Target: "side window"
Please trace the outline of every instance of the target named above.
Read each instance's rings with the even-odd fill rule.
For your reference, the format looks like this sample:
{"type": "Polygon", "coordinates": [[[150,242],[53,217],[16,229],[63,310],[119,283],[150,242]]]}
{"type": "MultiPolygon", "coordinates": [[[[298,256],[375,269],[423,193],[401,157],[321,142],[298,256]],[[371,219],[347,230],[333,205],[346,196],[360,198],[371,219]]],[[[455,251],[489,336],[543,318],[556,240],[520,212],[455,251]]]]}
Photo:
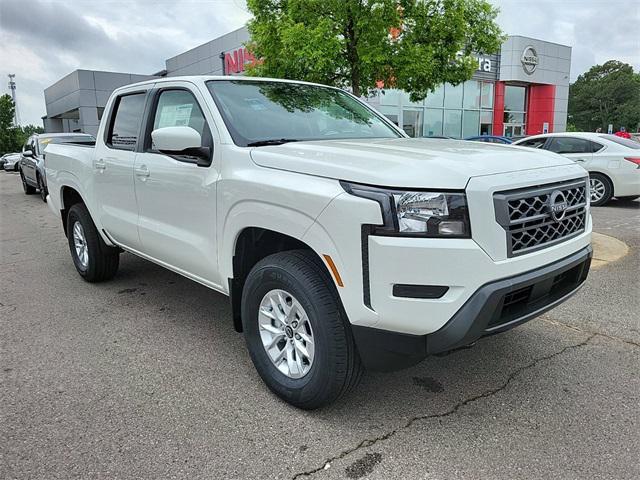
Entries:
{"type": "Polygon", "coordinates": [[[143,93],[120,96],[116,102],[107,141],[108,144],[114,148],[128,150],[134,150],[136,145],[144,108],[146,94],[143,93]]]}
{"type": "Polygon", "coordinates": [[[38,155],[37,144],[36,138],[35,137],[31,137],[29,141],[29,145],[28,148],[32,151],[34,155],[38,155]]]}
{"type": "Polygon", "coordinates": [[[595,153],[603,149],[604,147],[603,145],[596,142],[590,141],[591,149],[592,152],[595,153]]]}
{"type": "MultiPolygon", "coordinates": [[[[196,130],[201,136],[203,146],[209,146],[211,136],[202,111],[192,93],[185,90],[165,90],[160,93],[153,119],[153,130],[164,127],[187,126],[196,130]]],[[[147,141],[147,145],[153,149],[150,137],[147,141]]]]}
{"type": "Polygon", "coordinates": [[[549,147],[550,151],[560,154],[585,153],[591,153],[591,148],[590,141],[583,139],[568,137],[553,137],[549,147]]]}
{"type": "Polygon", "coordinates": [[[547,139],[544,137],[540,138],[529,139],[524,141],[517,144],[517,146],[520,146],[532,148],[542,148],[545,143],[547,139]]]}

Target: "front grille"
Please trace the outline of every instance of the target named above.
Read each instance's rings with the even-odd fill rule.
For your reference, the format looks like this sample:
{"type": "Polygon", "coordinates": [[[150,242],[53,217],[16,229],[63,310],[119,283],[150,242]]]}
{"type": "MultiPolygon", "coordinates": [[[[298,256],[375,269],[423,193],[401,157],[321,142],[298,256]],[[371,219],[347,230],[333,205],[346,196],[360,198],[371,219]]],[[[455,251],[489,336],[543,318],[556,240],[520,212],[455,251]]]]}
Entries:
{"type": "Polygon", "coordinates": [[[587,188],[586,181],[582,179],[565,182],[494,193],[494,203],[497,221],[505,230],[507,237],[508,257],[520,255],[564,241],[584,231],[586,222],[587,188]]]}

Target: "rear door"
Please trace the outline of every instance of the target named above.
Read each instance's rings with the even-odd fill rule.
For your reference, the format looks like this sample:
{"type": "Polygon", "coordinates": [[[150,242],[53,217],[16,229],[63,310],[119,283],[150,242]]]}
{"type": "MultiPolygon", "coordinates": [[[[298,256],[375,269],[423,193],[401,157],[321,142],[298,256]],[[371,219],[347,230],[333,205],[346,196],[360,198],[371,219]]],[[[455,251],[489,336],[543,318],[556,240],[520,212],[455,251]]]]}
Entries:
{"type": "Polygon", "coordinates": [[[137,251],[140,247],[138,228],[138,213],[134,181],[134,167],[140,135],[145,104],[148,91],[138,88],[121,94],[111,100],[111,108],[103,134],[104,142],[98,142],[93,163],[93,183],[95,204],[94,208],[100,224],[107,234],[120,245],[137,251]]]}
{"type": "Polygon", "coordinates": [[[144,253],[159,261],[208,283],[219,284],[217,272],[216,225],[216,188],[219,175],[219,149],[214,148],[213,120],[206,107],[205,99],[195,85],[182,82],[162,83],[162,88],[157,89],[150,100],[143,151],[137,158],[134,172],[139,213],[139,232],[144,253]],[[199,166],[185,156],[164,154],[154,149],[150,133],[157,128],[189,125],[201,135],[203,147],[208,147],[213,154],[211,166],[199,166]]]}
{"type": "Polygon", "coordinates": [[[554,136],[550,138],[550,140],[544,147],[545,149],[564,156],[574,161],[587,169],[591,163],[593,155],[592,152],[592,143],[588,139],[566,136],[554,136]]]}

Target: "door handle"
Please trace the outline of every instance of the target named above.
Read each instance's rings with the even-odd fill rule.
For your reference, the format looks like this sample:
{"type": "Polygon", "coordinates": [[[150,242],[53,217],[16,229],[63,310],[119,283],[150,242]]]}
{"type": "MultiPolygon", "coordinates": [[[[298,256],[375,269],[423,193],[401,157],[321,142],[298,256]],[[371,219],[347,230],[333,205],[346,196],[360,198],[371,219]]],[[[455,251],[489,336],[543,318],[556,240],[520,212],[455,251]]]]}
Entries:
{"type": "Polygon", "coordinates": [[[97,159],[94,163],[95,170],[96,169],[102,171],[106,169],[106,163],[104,159],[97,159]]]}
{"type": "Polygon", "coordinates": [[[148,177],[149,177],[150,173],[150,172],[146,165],[142,165],[142,166],[135,168],[135,175],[139,177],[143,180],[148,177]]]}
{"type": "Polygon", "coordinates": [[[574,160],[577,162],[581,162],[582,163],[586,161],[586,160],[582,158],[578,158],[574,160]]]}

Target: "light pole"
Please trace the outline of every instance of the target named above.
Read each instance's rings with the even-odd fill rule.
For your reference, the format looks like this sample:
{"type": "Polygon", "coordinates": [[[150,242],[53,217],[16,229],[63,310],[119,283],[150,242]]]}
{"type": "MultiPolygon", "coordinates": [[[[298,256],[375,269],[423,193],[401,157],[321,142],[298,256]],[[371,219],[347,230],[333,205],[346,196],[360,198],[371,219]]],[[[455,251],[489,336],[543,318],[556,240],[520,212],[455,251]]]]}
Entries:
{"type": "Polygon", "coordinates": [[[20,121],[19,117],[18,108],[16,97],[16,91],[15,74],[8,74],[9,82],[8,86],[11,91],[11,95],[13,100],[14,106],[14,124],[19,127],[20,121]]]}

